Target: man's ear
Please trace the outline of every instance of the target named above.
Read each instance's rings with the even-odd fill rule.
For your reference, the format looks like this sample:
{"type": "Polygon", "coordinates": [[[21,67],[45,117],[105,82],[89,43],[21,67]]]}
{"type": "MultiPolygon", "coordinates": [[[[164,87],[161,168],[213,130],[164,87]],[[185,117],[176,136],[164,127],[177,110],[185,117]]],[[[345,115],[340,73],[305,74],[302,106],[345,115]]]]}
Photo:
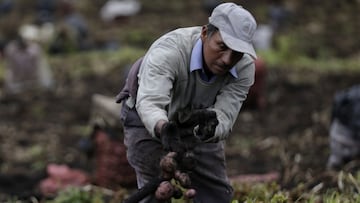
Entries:
{"type": "Polygon", "coordinates": [[[204,42],[207,37],[207,35],[208,29],[206,25],[203,25],[202,27],[201,36],[201,40],[204,42]]]}

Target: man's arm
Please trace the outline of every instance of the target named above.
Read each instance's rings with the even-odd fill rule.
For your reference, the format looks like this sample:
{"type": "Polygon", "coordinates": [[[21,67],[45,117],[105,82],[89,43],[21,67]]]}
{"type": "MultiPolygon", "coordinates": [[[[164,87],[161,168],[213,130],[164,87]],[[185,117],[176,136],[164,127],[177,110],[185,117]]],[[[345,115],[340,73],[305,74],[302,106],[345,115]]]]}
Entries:
{"type": "Polygon", "coordinates": [[[253,60],[248,56],[242,59],[237,65],[238,75],[239,77],[235,79],[235,78],[228,84],[222,88],[216,98],[216,101],[213,107],[208,109],[216,112],[219,123],[216,129],[215,134],[213,141],[223,140],[229,135],[240,111],[241,107],[247,96],[249,89],[254,83],[255,67],[253,60]]]}
{"type": "Polygon", "coordinates": [[[160,124],[164,122],[169,122],[167,109],[171,99],[173,84],[176,79],[179,54],[175,49],[171,49],[164,46],[157,46],[157,47],[150,49],[146,55],[140,68],[139,77],[139,86],[137,96],[137,100],[136,109],[145,126],[152,136],[156,137],[155,129],[159,130],[160,124]]]}

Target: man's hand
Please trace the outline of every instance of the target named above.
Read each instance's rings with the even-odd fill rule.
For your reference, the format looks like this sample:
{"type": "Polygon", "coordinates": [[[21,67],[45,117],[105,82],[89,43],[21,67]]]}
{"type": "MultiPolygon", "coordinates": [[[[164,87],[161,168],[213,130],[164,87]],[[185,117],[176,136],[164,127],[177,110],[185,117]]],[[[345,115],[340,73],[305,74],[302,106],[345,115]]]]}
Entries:
{"type": "Polygon", "coordinates": [[[195,136],[199,138],[200,140],[205,142],[209,141],[214,137],[216,128],[219,123],[218,118],[217,120],[216,112],[211,110],[198,110],[194,113],[195,118],[196,117],[198,125],[194,127],[194,132],[195,136]]]}
{"type": "Polygon", "coordinates": [[[164,150],[169,151],[178,152],[182,153],[183,151],[179,134],[179,130],[176,124],[175,123],[170,121],[163,124],[160,131],[160,139],[163,146],[164,150]]]}

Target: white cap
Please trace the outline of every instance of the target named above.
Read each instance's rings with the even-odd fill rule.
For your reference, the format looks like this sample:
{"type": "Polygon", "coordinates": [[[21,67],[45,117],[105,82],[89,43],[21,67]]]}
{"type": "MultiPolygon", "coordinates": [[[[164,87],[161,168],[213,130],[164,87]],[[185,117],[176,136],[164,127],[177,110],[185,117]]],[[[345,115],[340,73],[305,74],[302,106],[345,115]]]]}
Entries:
{"type": "Polygon", "coordinates": [[[233,3],[222,3],[215,8],[209,18],[209,23],[213,25],[219,29],[222,38],[224,42],[227,46],[233,50],[244,53],[248,54],[256,60],[257,56],[252,43],[253,37],[256,30],[257,25],[256,21],[250,12],[249,12],[241,6],[237,5],[233,3]]]}

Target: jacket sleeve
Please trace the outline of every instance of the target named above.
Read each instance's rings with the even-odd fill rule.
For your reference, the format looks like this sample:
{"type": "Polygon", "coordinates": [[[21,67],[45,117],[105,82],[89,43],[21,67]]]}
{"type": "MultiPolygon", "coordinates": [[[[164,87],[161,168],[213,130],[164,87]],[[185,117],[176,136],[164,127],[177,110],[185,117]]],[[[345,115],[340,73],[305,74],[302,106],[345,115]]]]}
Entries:
{"type": "Polygon", "coordinates": [[[180,55],[176,48],[159,44],[150,49],[146,55],[140,68],[139,76],[139,84],[136,107],[138,113],[144,125],[154,138],[156,133],[154,131],[156,123],[160,120],[164,120],[168,121],[167,109],[170,102],[174,81],[176,80],[177,70],[180,55]]]}
{"type": "Polygon", "coordinates": [[[255,67],[254,63],[252,59],[247,59],[240,62],[237,66],[238,74],[238,78],[234,78],[227,83],[219,92],[216,98],[216,101],[213,107],[209,109],[216,111],[219,123],[216,129],[214,138],[209,142],[215,142],[226,139],[230,133],[239,113],[242,106],[247,96],[249,89],[254,83],[255,67]]]}

